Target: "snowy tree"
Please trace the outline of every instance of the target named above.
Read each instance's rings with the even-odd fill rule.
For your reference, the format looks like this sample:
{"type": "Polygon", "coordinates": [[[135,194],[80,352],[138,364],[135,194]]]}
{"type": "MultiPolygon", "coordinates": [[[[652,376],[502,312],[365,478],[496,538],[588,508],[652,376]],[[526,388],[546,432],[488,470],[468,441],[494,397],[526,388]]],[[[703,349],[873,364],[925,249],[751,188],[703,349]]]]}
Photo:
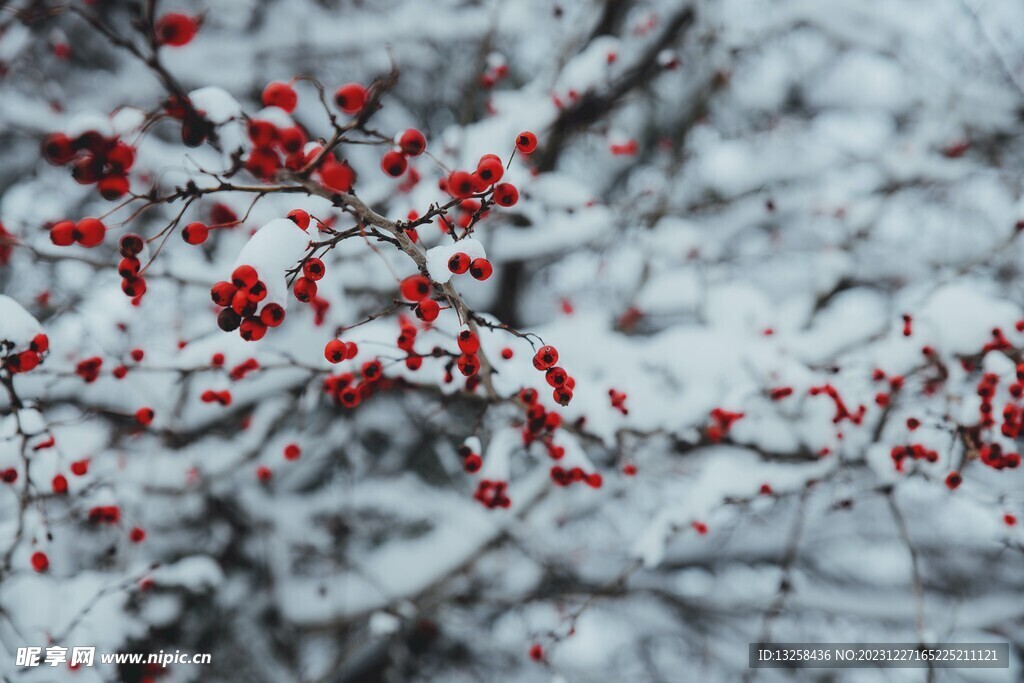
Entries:
{"type": "Polygon", "coordinates": [[[233,0],[8,0],[0,20],[0,471],[0,679],[7,681],[676,681],[793,680],[792,671],[748,669],[750,642],[1010,642],[1011,669],[835,669],[807,680],[1019,680],[1024,636],[1021,432],[1024,427],[1024,285],[1019,234],[1024,230],[1024,6],[993,0],[721,0],[233,0]],[[17,648],[86,645],[117,653],[211,653],[210,664],[29,667],[15,662],[17,648]]]}

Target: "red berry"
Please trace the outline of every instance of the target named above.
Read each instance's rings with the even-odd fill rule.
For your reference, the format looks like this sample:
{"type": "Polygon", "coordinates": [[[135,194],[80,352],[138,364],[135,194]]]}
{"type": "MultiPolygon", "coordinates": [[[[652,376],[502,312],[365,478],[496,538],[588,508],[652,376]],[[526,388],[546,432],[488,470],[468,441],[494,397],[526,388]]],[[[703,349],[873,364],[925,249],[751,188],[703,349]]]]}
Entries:
{"type": "Polygon", "coordinates": [[[240,265],[233,271],[231,279],[236,288],[243,289],[247,289],[253,286],[258,280],[258,275],[256,271],[252,266],[246,265],[240,265]]]}
{"type": "Polygon", "coordinates": [[[268,107],[275,106],[289,113],[293,112],[297,105],[297,95],[291,85],[284,82],[276,81],[268,84],[263,91],[262,96],[262,101],[263,105],[268,107]]]}
{"type": "Polygon", "coordinates": [[[407,301],[414,302],[418,302],[428,297],[431,291],[431,286],[430,281],[427,277],[418,274],[409,276],[402,281],[400,285],[400,290],[401,294],[407,301]]]}
{"type": "Polygon", "coordinates": [[[107,163],[120,174],[124,174],[133,166],[135,158],[135,151],[133,147],[123,142],[118,141],[112,149],[107,153],[107,163]]]}
{"type": "Polygon", "coordinates": [[[189,244],[196,245],[201,244],[206,241],[209,235],[209,228],[201,222],[194,222],[189,224],[183,229],[182,234],[183,240],[189,244]]]}
{"type": "Polygon", "coordinates": [[[437,301],[428,298],[423,300],[418,303],[415,309],[415,313],[419,319],[429,322],[436,320],[440,311],[440,306],[437,301]]]}
{"type": "Polygon", "coordinates": [[[461,351],[466,354],[476,354],[480,347],[479,337],[472,331],[467,329],[461,331],[457,338],[458,345],[461,351]]]}
{"type": "Polygon", "coordinates": [[[458,357],[457,362],[458,368],[463,375],[467,377],[470,377],[474,375],[479,371],[480,365],[478,357],[475,355],[464,353],[458,357]]]}
{"type": "Polygon", "coordinates": [[[155,31],[158,42],[162,45],[178,47],[188,44],[194,37],[198,29],[198,22],[195,18],[179,13],[170,13],[163,16],[156,22],[155,31]]]}
{"type": "Polygon", "coordinates": [[[405,156],[400,152],[392,150],[384,154],[381,163],[382,170],[388,175],[392,177],[399,177],[407,170],[407,161],[405,156]]]}
{"type": "Polygon", "coordinates": [[[449,177],[447,182],[448,190],[455,198],[463,198],[471,196],[476,189],[476,185],[473,176],[467,172],[463,171],[455,171],[449,177]]]}
{"type": "Polygon", "coordinates": [[[285,317],[285,311],[279,304],[273,303],[268,303],[260,312],[259,319],[262,324],[269,328],[276,328],[282,323],[285,317]]]}
{"type": "Polygon", "coordinates": [[[48,136],[43,140],[42,147],[42,153],[45,159],[50,163],[56,165],[62,165],[68,163],[74,157],[75,151],[72,140],[66,135],[62,133],[55,133],[48,136]]]}
{"type": "Polygon", "coordinates": [[[119,249],[122,256],[127,257],[137,256],[144,248],[144,241],[140,236],[132,233],[128,233],[121,237],[119,244],[119,249]]]}
{"type": "Polygon", "coordinates": [[[480,281],[485,281],[490,277],[493,271],[493,266],[486,258],[477,258],[472,261],[470,265],[470,273],[472,277],[480,281]]]}
{"type": "Polygon", "coordinates": [[[947,476],[945,480],[945,484],[950,490],[954,490],[959,487],[962,482],[962,476],[957,472],[950,472],[947,476]]]}
{"type": "Polygon", "coordinates": [[[143,426],[149,426],[152,422],[155,416],[153,409],[148,407],[144,407],[137,410],[135,414],[135,418],[138,423],[143,426]]]}
{"type": "Polygon", "coordinates": [[[533,132],[527,131],[522,131],[517,137],[516,142],[516,146],[519,151],[525,154],[530,154],[537,148],[537,137],[533,132]]]}
{"type": "Polygon", "coordinates": [[[304,230],[308,229],[310,222],[310,217],[307,211],[299,209],[294,209],[287,214],[287,218],[291,219],[299,227],[304,230]]]}
{"type": "Polygon", "coordinates": [[[272,475],[272,471],[268,467],[264,466],[259,466],[256,471],[256,475],[259,481],[263,482],[267,482],[271,479],[272,475]]]}
{"type": "Polygon", "coordinates": [[[325,162],[321,168],[320,175],[323,184],[330,189],[340,192],[349,192],[355,180],[355,172],[345,163],[341,163],[332,160],[325,162]]]}
{"type": "Polygon", "coordinates": [[[144,541],[146,537],[146,533],[144,529],[140,527],[136,526],[131,529],[129,533],[129,538],[132,543],[140,543],[144,541]]]}
{"type": "Polygon", "coordinates": [[[465,252],[457,252],[448,259],[448,267],[451,272],[457,274],[462,274],[469,271],[471,258],[465,252]]]}
{"type": "Polygon", "coordinates": [[[529,656],[531,660],[538,662],[544,660],[544,651],[542,646],[538,643],[534,643],[529,650],[529,656]]]}
{"type": "Polygon", "coordinates": [[[477,171],[477,175],[489,186],[495,184],[502,178],[504,171],[504,167],[500,159],[495,155],[484,155],[478,164],[477,171]]]}
{"type": "Polygon", "coordinates": [[[417,156],[423,153],[426,147],[426,141],[424,135],[419,131],[415,129],[408,129],[403,132],[399,138],[398,145],[405,154],[411,156],[417,156]]]}
{"type": "Polygon", "coordinates": [[[135,298],[143,296],[147,290],[147,286],[145,280],[142,278],[126,278],[122,280],[122,290],[127,296],[135,298]]]}
{"type": "Polygon", "coordinates": [[[134,362],[141,362],[144,358],[144,350],[137,348],[130,351],[130,356],[134,362]]]}
{"type": "Polygon", "coordinates": [[[347,114],[354,114],[359,112],[363,107],[366,101],[367,93],[366,88],[359,84],[351,83],[342,86],[337,89],[334,97],[335,103],[341,111],[347,114]]]}
{"type": "Polygon", "coordinates": [[[258,341],[266,335],[267,330],[267,326],[262,323],[258,318],[246,318],[240,324],[239,329],[239,333],[243,340],[248,341],[258,341]]]}
{"type": "Polygon", "coordinates": [[[71,462],[70,469],[71,473],[77,476],[83,476],[88,473],[89,465],[89,460],[86,459],[71,462]]]}
{"type": "Polygon", "coordinates": [[[557,388],[566,384],[568,377],[567,371],[560,367],[552,367],[546,371],[545,379],[550,386],[557,388]]]}
{"type": "Polygon", "coordinates": [[[534,367],[538,370],[544,371],[552,367],[558,362],[559,356],[558,351],[552,346],[548,345],[540,348],[535,355],[533,361],[534,367]]]}
{"type": "Polygon", "coordinates": [[[506,347],[501,350],[501,357],[506,360],[509,360],[513,358],[514,353],[512,349],[508,347],[506,347]]]}
{"type": "Polygon", "coordinates": [[[326,359],[332,363],[339,363],[347,358],[347,343],[338,339],[332,339],[326,344],[324,354],[326,359]]]}
{"type": "Polygon", "coordinates": [[[303,265],[303,273],[305,277],[318,282],[325,274],[325,266],[321,259],[313,257],[307,260],[303,265]]]}
{"type": "Polygon", "coordinates": [[[101,220],[94,218],[84,218],[75,225],[75,238],[78,243],[88,248],[92,248],[102,243],[105,236],[106,228],[101,220]]]}
{"type": "MultiPolygon", "coordinates": [[[[219,306],[226,307],[230,305],[234,296],[238,290],[236,286],[229,282],[222,281],[215,284],[211,290],[211,298],[214,303],[219,306]]],[[[123,272],[123,276],[127,277],[123,272]]]]}
{"type": "Polygon", "coordinates": [[[35,335],[30,343],[30,349],[35,352],[40,354],[46,352],[49,348],[49,340],[47,335],[43,333],[40,333],[35,335]]]}
{"type": "Polygon", "coordinates": [[[62,474],[58,474],[53,477],[51,484],[52,491],[58,495],[66,493],[68,489],[68,483],[66,478],[62,474]]]}
{"type": "Polygon", "coordinates": [[[125,195],[129,189],[129,184],[128,179],[123,175],[118,174],[107,176],[101,179],[96,187],[103,198],[109,200],[115,200],[125,195]]]}
{"type": "Polygon", "coordinates": [[[496,186],[494,190],[493,197],[496,204],[505,207],[510,207],[514,205],[518,202],[519,195],[516,187],[508,183],[501,183],[496,186]]]}
{"type": "Polygon", "coordinates": [[[36,572],[41,573],[45,572],[49,566],[49,561],[47,555],[40,551],[36,551],[31,556],[30,561],[33,568],[36,572]]]}
{"type": "Polygon", "coordinates": [[[286,446],[284,450],[284,456],[286,460],[293,461],[299,459],[301,455],[301,449],[297,444],[291,443],[286,446]]]}
{"type": "Polygon", "coordinates": [[[50,237],[53,244],[57,246],[69,246],[75,242],[75,224],[71,221],[66,220],[55,223],[50,229],[50,237]]]}
{"type": "Polygon", "coordinates": [[[316,282],[306,277],[300,277],[295,283],[293,291],[297,300],[306,303],[316,297],[317,291],[317,287],[316,282]]]}

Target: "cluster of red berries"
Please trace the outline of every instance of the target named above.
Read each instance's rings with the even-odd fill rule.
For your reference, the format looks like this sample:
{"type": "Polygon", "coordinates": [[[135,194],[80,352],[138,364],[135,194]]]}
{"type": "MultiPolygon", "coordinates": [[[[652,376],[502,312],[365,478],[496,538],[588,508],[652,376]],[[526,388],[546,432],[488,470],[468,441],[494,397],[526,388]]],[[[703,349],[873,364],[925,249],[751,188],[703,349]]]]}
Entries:
{"type": "MultiPolygon", "coordinates": [[[[839,424],[844,420],[849,420],[855,425],[861,425],[867,408],[863,405],[859,405],[858,409],[854,412],[850,411],[836,388],[830,384],[812,387],[808,390],[811,396],[825,395],[832,399],[835,407],[835,413],[832,419],[833,424],[839,424]]],[[[900,385],[902,387],[902,378],[900,385]]]]}
{"type": "Polygon", "coordinates": [[[76,243],[84,247],[90,248],[95,247],[103,242],[106,234],[106,227],[102,221],[96,218],[84,218],[77,222],[65,220],[50,225],[50,238],[52,243],[57,246],[69,246],[76,243]]]}
{"type": "Polygon", "coordinates": [[[200,397],[201,401],[205,403],[217,403],[223,406],[230,406],[232,402],[232,396],[231,392],[226,390],[218,391],[208,389],[203,391],[200,397]]]}
{"type": "Polygon", "coordinates": [[[480,85],[486,89],[493,88],[496,84],[507,77],[509,73],[509,69],[507,64],[502,62],[486,70],[480,77],[480,85]]]}
{"type": "Polygon", "coordinates": [[[120,521],[121,515],[119,507],[112,505],[106,506],[95,506],[88,511],[88,518],[91,523],[99,524],[100,523],[115,524],[120,521]]]}
{"type": "Polygon", "coordinates": [[[457,344],[461,353],[456,360],[456,364],[461,374],[467,378],[475,376],[478,372],[481,366],[478,354],[480,347],[480,342],[476,333],[469,329],[463,329],[457,336],[457,344]]]}
{"type": "Polygon", "coordinates": [[[537,370],[545,372],[545,380],[553,389],[552,395],[556,403],[563,406],[568,405],[572,399],[575,386],[575,381],[564,369],[557,365],[559,355],[554,346],[544,345],[536,352],[533,359],[533,365],[537,370]]]}
{"type": "Polygon", "coordinates": [[[96,131],[87,131],[73,138],[61,133],[53,133],[44,139],[42,145],[42,155],[50,164],[62,166],[70,164],[72,177],[80,184],[86,185],[95,184],[101,196],[109,200],[115,200],[125,195],[129,189],[128,173],[135,161],[135,149],[117,137],[106,137],[96,131]]]}
{"type": "Polygon", "coordinates": [[[415,129],[407,129],[398,135],[395,142],[397,149],[393,149],[386,152],[381,159],[381,167],[384,173],[391,177],[400,177],[405,173],[408,167],[408,157],[420,156],[426,149],[426,140],[423,134],[415,129]]]}
{"type": "Polygon", "coordinates": [[[93,383],[98,379],[100,370],[104,361],[99,356],[89,357],[78,362],[75,369],[75,374],[79,376],[86,383],[93,383]]]}
{"type": "Polygon", "coordinates": [[[348,342],[338,339],[332,339],[325,345],[324,355],[327,360],[333,364],[337,364],[355,357],[358,353],[358,347],[356,343],[352,342],[348,342]]]}
{"type": "Polygon", "coordinates": [[[259,369],[260,367],[259,362],[254,358],[248,358],[231,369],[229,373],[229,376],[232,381],[239,381],[243,379],[249,374],[259,369]]]}
{"type": "Polygon", "coordinates": [[[511,505],[511,501],[507,494],[507,482],[503,481],[495,481],[484,479],[479,482],[473,497],[482,504],[489,509],[504,508],[508,509],[511,505]]]}
{"type": "MultiPolygon", "coordinates": [[[[414,347],[418,331],[416,327],[407,316],[401,315],[398,320],[400,332],[396,342],[397,347],[408,354],[405,360],[406,367],[414,372],[422,367],[423,356],[415,352],[414,347]]],[[[432,320],[437,317],[436,302],[430,299],[425,299],[416,306],[416,315],[424,320],[432,320]],[[434,306],[425,306],[430,303],[434,306]]]]}
{"type": "Polygon", "coordinates": [[[249,265],[240,265],[233,271],[230,282],[222,281],[215,284],[211,290],[212,301],[223,308],[218,315],[218,327],[227,332],[238,330],[241,337],[247,341],[257,341],[265,336],[268,329],[279,326],[284,321],[285,311],[278,303],[267,303],[257,315],[258,304],[267,297],[267,286],[259,278],[257,271],[249,265]]]}
{"type": "Polygon", "coordinates": [[[138,305],[147,290],[147,284],[141,273],[142,265],[139,256],[146,245],[141,236],[132,233],[123,235],[119,242],[119,251],[122,257],[118,265],[118,273],[122,278],[122,291],[131,298],[134,305],[138,305]]]}
{"type": "Polygon", "coordinates": [[[624,405],[627,398],[627,394],[616,390],[612,388],[608,391],[610,402],[612,407],[617,410],[623,415],[628,415],[630,410],[624,405]]]}
{"type": "Polygon", "coordinates": [[[716,444],[726,437],[734,424],[745,416],[745,413],[728,411],[721,408],[714,408],[710,413],[712,423],[706,428],[706,435],[709,441],[716,444]]]}
{"type": "Polygon", "coordinates": [[[331,375],[325,378],[323,384],[323,390],[335,400],[341,406],[351,409],[357,407],[361,401],[371,395],[374,389],[384,385],[383,366],[379,360],[375,359],[365,362],[362,366],[358,378],[353,372],[348,372],[337,375],[331,375]]]}
{"type": "Polygon", "coordinates": [[[417,274],[404,278],[399,285],[400,294],[406,301],[415,304],[414,311],[417,317],[426,322],[432,322],[438,317],[441,308],[438,302],[430,298],[432,291],[431,279],[423,275],[417,274]]]}
{"type": "MultiPolygon", "coordinates": [[[[442,188],[456,199],[465,199],[477,194],[486,192],[490,188],[494,188],[491,198],[495,204],[504,207],[514,206],[518,202],[519,194],[517,189],[513,184],[497,182],[503,177],[504,167],[499,156],[492,154],[485,154],[479,161],[476,170],[472,172],[461,170],[454,171],[441,184],[442,188]]],[[[479,211],[481,207],[477,206],[473,213],[479,211]]],[[[470,204],[466,209],[472,208],[470,204]]]]}
{"type": "Polygon", "coordinates": [[[896,470],[900,472],[904,471],[904,466],[905,462],[908,458],[912,460],[924,460],[931,463],[937,462],[938,458],[938,453],[934,450],[930,449],[919,443],[913,443],[906,445],[898,445],[893,447],[890,454],[895,466],[896,470]]]}
{"type": "Polygon", "coordinates": [[[994,443],[982,445],[979,450],[979,459],[986,465],[998,470],[1007,469],[1014,469],[1020,466],[1021,460],[1020,454],[1013,452],[1008,453],[1004,451],[1001,445],[994,443]]]}
{"type": "Polygon", "coordinates": [[[523,388],[517,396],[526,409],[526,423],[522,432],[523,444],[528,446],[536,441],[543,443],[547,450],[549,457],[556,461],[564,457],[564,448],[555,444],[553,440],[554,435],[563,423],[561,415],[553,411],[547,411],[539,401],[538,392],[532,388],[523,388]]]}
{"type": "Polygon", "coordinates": [[[555,464],[550,471],[550,475],[553,482],[558,486],[567,487],[574,483],[580,482],[584,482],[592,488],[600,488],[604,482],[601,474],[596,472],[586,474],[582,468],[575,466],[567,469],[555,464]]]}
{"type": "Polygon", "coordinates": [[[472,445],[465,443],[458,448],[458,454],[463,462],[463,468],[466,472],[471,474],[479,471],[482,465],[482,456],[474,451],[472,445]]]}
{"type": "Polygon", "coordinates": [[[319,146],[306,150],[307,137],[306,132],[298,125],[279,127],[264,119],[249,119],[247,127],[247,132],[253,147],[246,159],[246,169],[255,177],[265,180],[270,179],[282,167],[295,172],[301,169],[320,152],[319,146]]]}
{"type": "MultiPolygon", "coordinates": [[[[40,333],[34,336],[26,350],[16,353],[9,353],[0,360],[0,365],[12,374],[26,373],[36,368],[42,361],[49,348],[49,340],[46,334],[40,333]]],[[[6,347],[5,343],[0,342],[0,352],[6,347]]]]}
{"type": "Polygon", "coordinates": [[[482,281],[488,280],[493,273],[493,267],[489,260],[485,258],[480,258],[472,259],[466,252],[456,252],[449,259],[447,265],[450,272],[457,275],[469,272],[473,278],[482,281]]]}

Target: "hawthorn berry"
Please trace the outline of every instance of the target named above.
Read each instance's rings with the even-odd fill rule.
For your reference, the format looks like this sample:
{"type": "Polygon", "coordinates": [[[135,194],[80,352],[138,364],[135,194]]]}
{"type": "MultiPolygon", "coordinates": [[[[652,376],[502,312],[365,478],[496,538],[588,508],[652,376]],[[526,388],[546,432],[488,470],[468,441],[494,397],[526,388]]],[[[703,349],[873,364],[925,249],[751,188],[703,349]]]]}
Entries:
{"type": "Polygon", "coordinates": [[[534,643],[529,650],[529,655],[530,659],[536,662],[539,662],[543,660],[545,655],[543,647],[538,643],[534,643]]]}
{"type": "Polygon", "coordinates": [[[479,471],[482,466],[482,459],[479,454],[471,453],[463,460],[463,467],[466,472],[471,474],[479,471]]]}
{"type": "Polygon", "coordinates": [[[419,130],[413,129],[406,129],[399,137],[398,144],[404,154],[411,156],[418,156],[424,152],[426,147],[426,141],[424,136],[419,130]]]}
{"type": "Polygon", "coordinates": [[[269,83],[264,89],[261,98],[262,104],[267,107],[277,107],[289,113],[293,112],[297,105],[297,95],[293,87],[288,83],[277,81],[269,83]]]}
{"type": "Polygon", "coordinates": [[[347,355],[346,342],[338,339],[332,339],[326,344],[324,353],[325,357],[329,362],[337,364],[346,359],[347,355]]]}
{"type": "Polygon", "coordinates": [[[565,385],[568,378],[567,372],[563,368],[555,366],[546,371],[545,378],[548,384],[553,387],[559,387],[565,385]]]}
{"type": "Polygon", "coordinates": [[[141,278],[124,278],[122,281],[122,289],[125,294],[131,297],[140,297],[144,295],[147,290],[147,286],[145,280],[141,278]]]}
{"type": "Polygon", "coordinates": [[[476,186],[473,176],[468,172],[457,170],[450,175],[447,182],[448,191],[456,198],[463,198],[471,196],[476,190],[476,186]]]}
{"type": "Polygon", "coordinates": [[[155,416],[155,413],[153,409],[148,407],[142,407],[135,412],[135,418],[136,422],[143,426],[149,426],[152,422],[155,416]]]}
{"type": "Polygon", "coordinates": [[[285,310],[279,304],[273,303],[268,303],[260,312],[259,319],[262,324],[269,328],[276,328],[282,323],[285,317],[285,310]]]}
{"type": "Polygon", "coordinates": [[[45,353],[49,348],[49,339],[47,335],[43,333],[39,333],[34,336],[29,345],[31,350],[37,353],[45,353]]]}
{"type": "Polygon", "coordinates": [[[495,184],[502,178],[504,171],[504,167],[499,157],[492,154],[488,154],[481,158],[478,164],[477,171],[477,175],[489,186],[495,184]]]}
{"type": "Polygon", "coordinates": [[[168,45],[174,47],[179,47],[188,44],[194,37],[200,24],[197,19],[181,13],[169,13],[159,18],[154,27],[158,43],[162,45],[168,45]]]}
{"type": "Polygon", "coordinates": [[[69,246],[75,242],[75,224],[71,221],[60,221],[51,226],[50,231],[51,242],[57,246],[69,246]]]}
{"type": "Polygon", "coordinates": [[[130,530],[129,535],[129,540],[133,543],[137,544],[143,542],[146,537],[146,533],[144,529],[140,527],[136,526],[130,530]]]}
{"type": "Polygon", "coordinates": [[[86,218],[79,221],[75,226],[75,238],[78,243],[85,247],[90,248],[94,247],[103,242],[106,232],[106,228],[101,220],[94,218],[86,218]]]}
{"type": "Polygon", "coordinates": [[[400,152],[392,150],[384,154],[381,161],[381,168],[386,174],[392,177],[399,177],[407,170],[407,161],[405,155],[400,152]]]}
{"type": "MultiPolygon", "coordinates": [[[[229,306],[238,289],[233,283],[222,281],[215,284],[211,289],[211,299],[216,305],[224,307],[229,306]]],[[[127,277],[123,272],[123,276],[127,277]]]]}
{"type": "Polygon", "coordinates": [[[125,195],[129,189],[129,183],[126,176],[118,174],[109,175],[101,179],[97,185],[98,191],[103,198],[109,200],[115,200],[125,195]]]}
{"type": "Polygon", "coordinates": [[[308,229],[310,222],[310,218],[309,213],[301,209],[294,209],[287,214],[287,218],[295,222],[297,226],[304,230],[308,229]]]}
{"type": "Polygon", "coordinates": [[[144,241],[139,235],[132,233],[128,233],[121,237],[119,241],[119,249],[122,256],[127,257],[132,257],[137,255],[144,249],[144,241]]]}
{"type": "Polygon", "coordinates": [[[538,143],[536,135],[532,132],[528,131],[523,131],[516,137],[516,146],[519,151],[524,154],[531,154],[536,148],[538,143]]]}
{"type": "Polygon", "coordinates": [[[513,206],[518,202],[519,194],[515,186],[509,183],[500,183],[494,189],[493,197],[496,204],[503,207],[509,207],[513,206]]]}
{"type": "Polygon", "coordinates": [[[366,88],[359,84],[352,83],[341,86],[337,89],[334,96],[335,103],[340,110],[347,114],[356,114],[362,109],[366,101],[367,93],[366,88]]]}
{"type": "Polygon", "coordinates": [[[293,461],[299,459],[301,455],[301,450],[299,446],[295,443],[287,444],[284,449],[283,453],[286,460],[293,461]]]}
{"type": "Polygon", "coordinates": [[[182,237],[186,243],[193,245],[203,244],[208,239],[209,233],[209,228],[203,222],[194,222],[187,225],[182,232],[182,237]]]}
{"type": "Polygon", "coordinates": [[[470,265],[469,272],[474,279],[481,281],[487,280],[493,274],[493,266],[486,258],[477,258],[472,261],[470,265]]]}
{"type": "Polygon", "coordinates": [[[431,322],[437,319],[440,311],[440,306],[437,301],[428,298],[419,302],[415,308],[415,313],[418,318],[426,322],[431,322]]]}
{"type": "Polygon", "coordinates": [[[512,349],[508,347],[504,347],[500,353],[501,357],[505,360],[509,360],[513,358],[514,353],[512,349]]]}
{"type": "Polygon", "coordinates": [[[457,342],[460,349],[464,354],[476,354],[480,347],[479,337],[471,330],[465,329],[460,332],[457,338],[457,342]]]}
{"type": "Polygon", "coordinates": [[[950,472],[945,479],[945,484],[950,490],[954,490],[959,487],[962,482],[962,476],[957,472],[950,472]]]}
{"type": "Polygon", "coordinates": [[[467,377],[470,377],[476,374],[480,368],[478,356],[471,354],[464,353],[458,357],[457,362],[458,368],[463,375],[467,377]]]}
{"type": "Polygon", "coordinates": [[[320,171],[320,178],[324,185],[330,189],[340,192],[349,192],[355,180],[355,173],[347,163],[342,163],[329,159],[322,164],[320,171]]]}
{"type": "Polygon", "coordinates": [[[533,360],[534,367],[538,370],[545,371],[551,368],[558,362],[559,356],[557,349],[549,345],[541,347],[536,353],[533,360]]]}
{"type": "Polygon", "coordinates": [[[51,481],[51,488],[54,494],[58,494],[58,495],[66,493],[68,489],[68,483],[66,478],[61,474],[56,474],[51,481]]]}
{"type": "Polygon", "coordinates": [[[324,264],[322,260],[314,257],[307,260],[303,265],[303,275],[313,281],[319,281],[324,275],[326,271],[324,264]]]}
{"type": "Polygon", "coordinates": [[[71,473],[77,476],[83,476],[88,473],[89,465],[89,459],[82,459],[71,463],[70,468],[71,473]]]}
{"type": "Polygon", "coordinates": [[[132,146],[120,141],[119,140],[107,154],[107,164],[114,170],[121,174],[125,173],[133,166],[135,158],[135,151],[132,146]]]}
{"type": "Polygon", "coordinates": [[[0,479],[5,483],[10,484],[15,483],[18,477],[18,473],[16,469],[12,468],[6,468],[0,472],[0,479]]]}
{"type": "Polygon", "coordinates": [[[463,274],[469,270],[471,260],[468,254],[461,252],[457,252],[448,259],[448,269],[455,274],[463,274]]]}
{"type": "Polygon", "coordinates": [[[30,561],[33,568],[37,573],[43,573],[49,568],[49,561],[47,555],[40,551],[36,551],[31,556],[30,561]]]}
{"type": "Polygon", "coordinates": [[[253,286],[259,279],[256,271],[252,266],[246,265],[240,265],[232,272],[231,281],[237,289],[247,289],[253,286]]]}
{"type": "Polygon", "coordinates": [[[241,321],[239,328],[239,333],[243,340],[248,341],[258,341],[264,337],[267,331],[267,326],[262,323],[259,319],[250,317],[241,321]]]}
{"type": "Polygon", "coordinates": [[[54,133],[44,138],[41,148],[43,156],[48,163],[55,165],[63,165],[71,161],[75,155],[75,151],[72,140],[66,135],[62,133],[54,133]]]}
{"type": "Polygon", "coordinates": [[[417,274],[405,278],[400,285],[400,290],[402,297],[411,302],[418,302],[423,300],[428,297],[431,291],[431,286],[430,281],[427,277],[417,274]]]}
{"type": "Polygon", "coordinates": [[[257,479],[261,482],[268,482],[272,477],[272,472],[269,467],[263,466],[259,466],[256,471],[257,479]]]}
{"type": "Polygon", "coordinates": [[[122,278],[131,280],[137,278],[141,269],[141,263],[136,257],[125,257],[120,260],[117,269],[118,273],[122,278]]]}
{"type": "Polygon", "coordinates": [[[221,330],[228,332],[238,329],[241,323],[241,316],[231,308],[225,308],[218,314],[217,323],[221,330]]]}

